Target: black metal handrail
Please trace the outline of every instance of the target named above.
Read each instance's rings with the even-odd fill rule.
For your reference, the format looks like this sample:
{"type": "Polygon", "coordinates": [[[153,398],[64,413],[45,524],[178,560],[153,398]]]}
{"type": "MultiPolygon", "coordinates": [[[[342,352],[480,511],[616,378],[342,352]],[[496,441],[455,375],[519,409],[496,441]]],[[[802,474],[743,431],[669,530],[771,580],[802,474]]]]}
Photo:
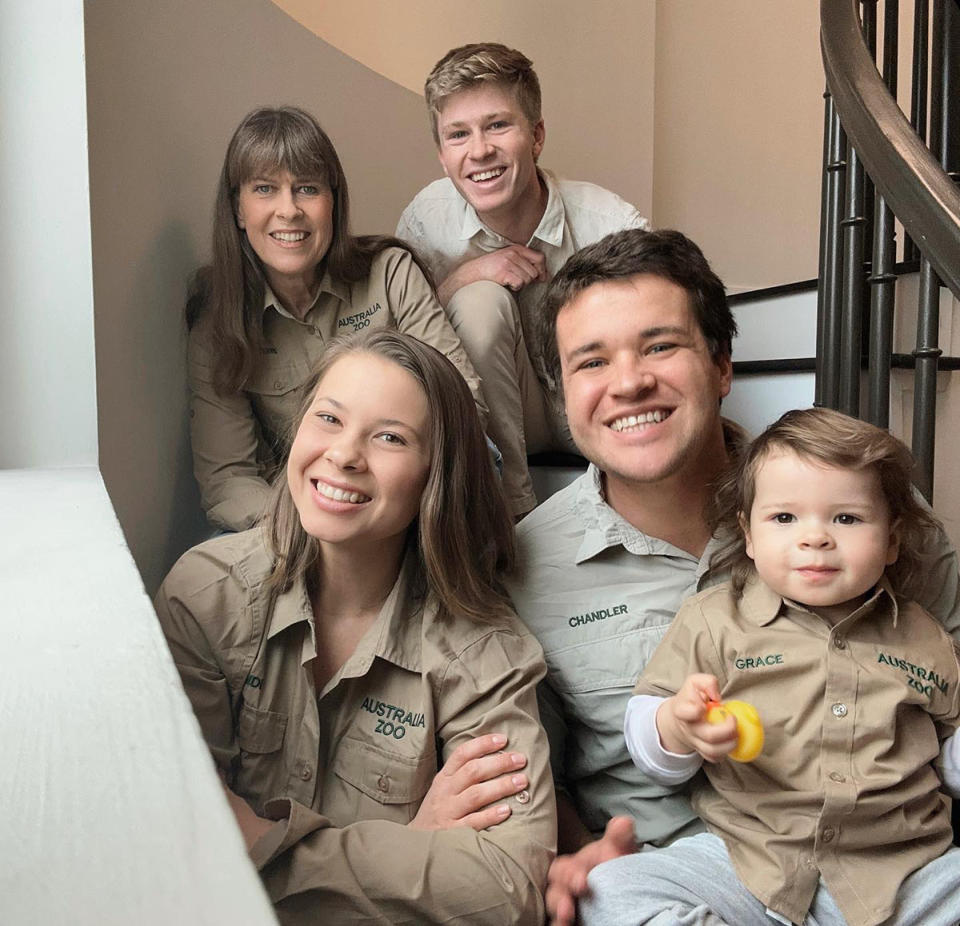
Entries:
{"type": "Polygon", "coordinates": [[[864,42],[858,10],[858,0],[821,0],[821,47],[828,86],[848,138],[862,160],[875,185],[913,240],[917,242],[942,281],[960,298],[960,190],[916,133],[883,82],[864,42]]]}

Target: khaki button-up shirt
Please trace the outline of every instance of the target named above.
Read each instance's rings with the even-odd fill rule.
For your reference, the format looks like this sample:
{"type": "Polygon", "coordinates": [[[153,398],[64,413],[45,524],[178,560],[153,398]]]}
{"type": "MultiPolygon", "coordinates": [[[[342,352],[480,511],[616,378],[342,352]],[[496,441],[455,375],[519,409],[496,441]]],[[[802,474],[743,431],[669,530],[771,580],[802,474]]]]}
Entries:
{"type": "Polygon", "coordinates": [[[316,302],[301,322],[282,309],[271,291],[266,292],[263,320],[264,345],[261,360],[243,391],[232,395],[219,395],[212,386],[216,347],[210,344],[209,328],[202,317],[190,334],[188,346],[188,374],[191,392],[190,416],[194,471],[201,490],[202,504],[212,525],[231,530],[244,530],[260,517],[269,495],[268,480],[285,451],[286,431],[299,407],[301,387],[309,377],[329,341],[338,335],[375,328],[395,328],[439,349],[458,367],[471,389],[483,416],[485,412],[478,378],[458,338],[419,268],[403,248],[387,248],[374,259],[368,279],[350,284],[323,277],[316,302]]]}
{"type": "Polygon", "coordinates": [[[724,839],[742,883],[764,904],[797,924],[803,922],[821,876],[850,926],[874,926],[892,915],[899,886],[910,873],[941,855],[952,843],[949,803],[934,767],[940,753],[940,741],[954,732],[960,719],[958,647],[941,625],[915,603],[895,598],[885,581],[870,601],[833,626],[815,613],[782,598],[755,578],[736,602],[728,585],[711,588],[684,603],[660,645],[647,664],[635,693],[667,697],[675,693],[689,674],[703,671],[717,677],[723,699],[743,699],[757,706],[766,731],[762,754],[751,763],[724,762],[703,765],[709,785],[699,779],[692,803],[711,830],[724,839]]]}
{"type": "Polygon", "coordinates": [[[418,598],[409,561],[377,618],[344,666],[317,695],[311,663],[316,654],[313,613],[302,582],[273,598],[264,584],[272,564],[258,529],[210,540],[183,555],[157,592],[156,610],[203,734],[231,787],[261,815],[289,817],[257,843],[254,858],[283,922],[337,922],[502,924],[543,922],[542,888],[555,845],[555,807],[546,739],[538,720],[535,688],[544,671],[540,646],[515,618],[494,616],[482,625],[443,613],[432,598],[418,598]],[[407,828],[440,766],[460,743],[492,731],[509,736],[508,748],[526,754],[529,788],[507,801],[513,812],[506,821],[480,833],[468,828],[424,832],[407,828]]]}

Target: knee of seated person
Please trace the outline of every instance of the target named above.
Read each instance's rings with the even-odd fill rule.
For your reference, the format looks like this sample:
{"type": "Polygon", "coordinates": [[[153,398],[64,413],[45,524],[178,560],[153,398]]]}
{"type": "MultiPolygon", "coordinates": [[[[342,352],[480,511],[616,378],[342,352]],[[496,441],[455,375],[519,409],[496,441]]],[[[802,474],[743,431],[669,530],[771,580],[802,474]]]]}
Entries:
{"type": "Polygon", "coordinates": [[[519,323],[519,315],[514,295],[506,288],[491,281],[477,281],[456,291],[447,303],[447,313],[455,330],[464,341],[491,338],[498,332],[504,331],[515,332],[519,323]]]}

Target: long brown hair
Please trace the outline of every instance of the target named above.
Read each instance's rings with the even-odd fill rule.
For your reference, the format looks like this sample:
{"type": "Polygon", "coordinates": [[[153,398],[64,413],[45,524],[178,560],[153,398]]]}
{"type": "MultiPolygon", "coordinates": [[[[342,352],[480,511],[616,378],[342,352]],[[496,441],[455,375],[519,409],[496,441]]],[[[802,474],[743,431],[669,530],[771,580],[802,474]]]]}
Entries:
{"type": "MultiPolygon", "coordinates": [[[[413,376],[425,393],[430,411],[431,465],[417,516],[411,528],[409,541],[416,551],[420,578],[449,612],[481,621],[493,614],[513,611],[499,576],[513,569],[516,555],[513,525],[488,450],[474,400],[461,374],[440,352],[410,336],[382,328],[350,335],[331,341],[304,388],[300,410],[288,430],[288,447],[326,372],[344,356],[366,353],[392,361],[413,376]]],[[[287,589],[299,578],[307,575],[319,556],[319,542],[303,530],[284,472],[280,470],[263,525],[267,543],[276,560],[270,582],[279,592],[287,589]]]]}
{"type": "Polygon", "coordinates": [[[757,472],[771,454],[785,450],[811,462],[854,471],[873,470],[877,474],[892,524],[896,523],[900,539],[898,559],[886,570],[897,593],[915,598],[913,583],[921,579],[921,552],[930,534],[940,529],[940,523],[915,497],[911,477],[915,464],[909,449],[900,441],[881,428],[826,408],[790,410],[769,427],[745,449],[718,488],[713,525],[720,544],[711,558],[710,569],[720,572],[729,570],[734,593],[739,597],[754,568],[752,561],[747,555],[742,521],[748,522],[755,497],[757,472]]]}
{"type": "Polygon", "coordinates": [[[240,186],[259,174],[284,170],[295,176],[315,178],[327,185],[333,196],[333,234],[330,247],[317,272],[325,268],[335,280],[352,283],[367,277],[374,257],[389,246],[408,250],[432,287],[430,273],[417,254],[401,240],[385,236],[351,236],[349,226],[349,196],[346,178],[334,146],[313,116],[298,107],[284,106],[276,108],[258,108],[247,115],[236,129],[228,145],[220,175],[215,202],[211,263],[195,273],[184,313],[190,330],[202,316],[209,316],[212,343],[216,345],[214,385],[221,394],[239,391],[253,374],[263,346],[262,317],[266,280],[262,265],[235,217],[240,186]]]}

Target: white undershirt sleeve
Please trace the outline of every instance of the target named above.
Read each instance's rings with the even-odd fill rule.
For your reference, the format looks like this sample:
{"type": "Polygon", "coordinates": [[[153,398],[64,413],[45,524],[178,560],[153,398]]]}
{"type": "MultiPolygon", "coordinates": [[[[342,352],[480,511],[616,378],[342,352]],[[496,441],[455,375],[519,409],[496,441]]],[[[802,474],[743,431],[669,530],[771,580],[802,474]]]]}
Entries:
{"type": "Polygon", "coordinates": [[[652,779],[662,784],[677,784],[692,778],[703,762],[698,753],[678,754],[665,750],[660,741],[656,726],[656,713],[660,705],[665,699],[649,695],[636,695],[629,700],[625,714],[624,731],[628,751],[637,767],[652,779]]]}

